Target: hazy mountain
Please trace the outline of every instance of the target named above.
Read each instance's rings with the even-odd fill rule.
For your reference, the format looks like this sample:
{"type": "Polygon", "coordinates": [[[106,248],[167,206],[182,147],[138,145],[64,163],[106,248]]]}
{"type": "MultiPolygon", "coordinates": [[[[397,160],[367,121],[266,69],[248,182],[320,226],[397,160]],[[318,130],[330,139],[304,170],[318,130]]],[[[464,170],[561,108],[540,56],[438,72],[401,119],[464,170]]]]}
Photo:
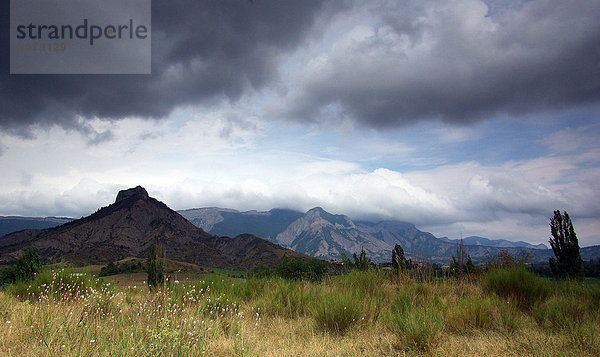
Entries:
{"type": "Polygon", "coordinates": [[[440,244],[439,240],[432,234],[427,232],[423,232],[417,229],[413,224],[399,221],[381,221],[377,223],[373,223],[364,221],[357,221],[356,224],[359,230],[387,243],[392,249],[395,244],[400,244],[404,250],[412,255],[433,253],[431,247],[435,247],[440,244]]]}
{"type": "Polygon", "coordinates": [[[282,232],[294,221],[303,216],[303,213],[297,211],[282,209],[273,209],[267,212],[250,211],[246,212],[240,212],[235,210],[218,208],[200,208],[177,211],[195,225],[213,234],[231,237],[246,233],[250,233],[259,237],[269,240],[274,240],[275,236],[282,232]]]}
{"type": "Polygon", "coordinates": [[[279,262],[283,256],[305,256],[251,235],[244,235],[234,238],[220,237],[209,234],[194,225],[161,202],[148,196],[146,190],[139,186],[135,188],[119,192],[114,204],[108,206],[87,217],[70,222],[58,227],[41,230],[26,230],[10,234],[0,238],[0,263],[17,259],[26,249],[31,248],[45,258],[58,260],[63,259],[82,264],[101,263],[118,260],[130,256],[144,257],[154,237],[164,246],[166,257],[170,259],[207,266],[236,268],[253,266],[259,262],[268,265],[273,265],[279,262]]]}
{"type": "MultiPolygon", "coordinates": [[[[494,240],[482,237],[476,236],[470,236],[463,239],[463,243],[469,245],[477,245],[494,247],[505,248],[513,247],[516,248],[543,249],[549,249],[546,245],[542,244],[534,245],[526,242],[520,241],[515,242],[502,239],[498,239],[494,240]]],[[[450,239],[446,237],[443,237],[438,239],[451,243],[456,243],[460,239],[450,239]]]]}
{"type": "Polygon", "coordinates": [[[342,252],[357,253],[363,248],[372,259],[382,259],[392,248],[389,244],[361,231],[357,227],[347,216],[330,214],[319,207],[312,209],[291,224],[282,232],[275,237],[275,242],[305,254],[321,258],[340,258],[342,252]]]}
{"type": "MultiPolygon", "coordinates": [[[[333,215],[318,207],[304,213],[285,210],[273,210],[266,212],[241,212],[233,210],[217,208],[205,208],[181,211],[184,216],[190,217],[195,224],[204,224],[211,233],[231,236],[244,232],[251,233],[302,253],[322,258],[339,258],[342,252],[356,253],[363,247],[370,258],[376,261],[388,261],[391,256],[391,250],[395,244],[400,244],[409,258],[424,259],[446,265],[456,251],[456,241],[445,238],[436,238],[433,234],[421,231],[410,223],[390,220],[377,222],[353,221],[345,215],[333,215]]],[[[464,243],[464,248],[475,261],[482,261],[503,251],[513,254],[529,253],[533,261],[545,262],[553,255],[552,251],[540,245],[536,246],[522,242],[512,242],[504,240],[491,240],[480,237],[467,237],[464,243]]],[[[587,260],[594,258],[594,249],[581,248],[582,256],[587,260]]]]}
{"type": "Polygon", "coordinates": [[[0,216],[0,236],[26,229],[42,229],[55,227],[74,220],[72,218],[58,217],[31,217],[9,216],[0,216]]]}

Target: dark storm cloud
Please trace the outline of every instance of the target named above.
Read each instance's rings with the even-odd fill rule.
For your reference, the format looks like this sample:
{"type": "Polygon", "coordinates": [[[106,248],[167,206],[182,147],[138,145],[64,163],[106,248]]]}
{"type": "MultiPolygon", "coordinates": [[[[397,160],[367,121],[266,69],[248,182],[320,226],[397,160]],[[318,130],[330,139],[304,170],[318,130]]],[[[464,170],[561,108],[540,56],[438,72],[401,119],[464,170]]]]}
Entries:
{"type": "Polygon", "coordinates": [[[459,1],[393,2],[371,9],[381,24],[377,27],[369,26],[370,33],[358,28],[350,40],[339,41],[327,55],[312,66],[307,66],[302,83],[297,90],[288,95],[275,114],[302,120],[318,120],[335,112],[370,126],[382,128],[409,124],[419,120],[439,119],[447,122],[465,124],[485,119],[498,114],[520,115],[598,103],[600,92],[600,1],[532,1],[500,11],[496,8],[492,17],[482,1],[459,1]]]}
{"type": "MultiPolygon", "coordinates": [[[[162,118],[180,105],[205,103],[216,98],[238,99],[248,88],[260,88],[276,76],[276,55],[300,44],[321,8],[321,1],[190,1],[152,0],[152,75],[9,75],[9,51],[3,51],[0,60],[0,129],[22,135],[28,135],[28,127],[33,124],[49,125],[58,124],[64,127],[89,131],[89,127],[81,117],[88,118],[97,117],[115,119],[131,116],[162,118]]],[[[9,41],[9,1],[4,1],[0,10],[3,31],[0,31],[2,48],[7,49],[9,41]]],[[[92,133],[92,144],[108,138],[110,134],[92,133]]]]}

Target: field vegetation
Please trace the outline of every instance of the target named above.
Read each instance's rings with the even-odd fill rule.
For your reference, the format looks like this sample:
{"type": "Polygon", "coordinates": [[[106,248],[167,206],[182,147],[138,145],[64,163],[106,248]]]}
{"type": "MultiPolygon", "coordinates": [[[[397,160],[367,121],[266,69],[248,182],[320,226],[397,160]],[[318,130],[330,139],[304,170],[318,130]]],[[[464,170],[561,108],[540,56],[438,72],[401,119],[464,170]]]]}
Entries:
{"type": "Polygon", "coordinates": [[[0,293],[0,354],[10,356],[113,356],[179,356],[196,355],[219,356],[396,356],[400,355],[471,356],[600,356],[600,284],[579,280],[554,280],[538,277],[520,264],[498,267],[487,272],[444,279],[410,277],[404,270],[390,271],[352,269],[334,274],[322,274],[321,265],[299,264],[304,273],[286,278],[296,262],[287,262],[285,266],[240,278],[218,273],[198,275],[196,280],[179,281],[173,275],[161,286],[150,291],[144,281],[134,285],[115,284],[69,268],[57,267],[37,270],[31,277],[4,285],[0,293]]]}

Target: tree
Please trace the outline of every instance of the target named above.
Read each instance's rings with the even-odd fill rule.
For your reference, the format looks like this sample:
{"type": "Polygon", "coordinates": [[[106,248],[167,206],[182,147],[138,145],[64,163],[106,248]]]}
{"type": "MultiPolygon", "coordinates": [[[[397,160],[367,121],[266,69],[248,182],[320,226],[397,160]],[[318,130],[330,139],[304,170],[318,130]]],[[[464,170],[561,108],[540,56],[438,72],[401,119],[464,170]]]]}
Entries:
{"type": "Polygon", "coordinates": [[[14,283],[18,281],[30,281],[34,279],[36,274],[42,270],[42,261],[38,254],[31,249],[30,249],[21,255],[15,264],[6,267],[0,270],[0,286],[14,283]]]}
{"type": "Polygon", "coordinates": [[[407,269],[407,262],[404,253],[403,248],[398,244],[397,243],[392,251],[392,268],[396,274],[407,269]]]}
{"type": "Polygon", "coordinates": [[[556,210],[553,217],[550,221],[551,234],[552,236],[549,241],[556,258],[549,258],[550,267],[555,278],[583,278],[585,272],[582,259],[580,255],[580,250],[577,237],[570,218],[566,210],[562,216],[560,211],[556,210]]]}
{"type": "Polygon", "coordinates": [[[35,253],[32,249],[28,249],[16,262],[16,276],[17,280],[22,281],[26,281],[33,280],[36,274],[40,272],[42,267],[41,259],[39,255],[35,253]]]}
{"type": "Polygon", "coordinates": [[[369,258],[367,258],[365,250],[362,248],[359,256],[357,257],[356,253],[353,254],[354,263],[352,264],[359,270],[367,270],[371,267],[370,266],[371,263],[369,258]]]}
{"type": "Polygon", "coordinates": [[[155,288],[164,283],[163,264],[160,256],[162,252],[162,247],[157,244],[156,237],[148,250],[147,265],[147,283],[150,289],[155,288]]]}

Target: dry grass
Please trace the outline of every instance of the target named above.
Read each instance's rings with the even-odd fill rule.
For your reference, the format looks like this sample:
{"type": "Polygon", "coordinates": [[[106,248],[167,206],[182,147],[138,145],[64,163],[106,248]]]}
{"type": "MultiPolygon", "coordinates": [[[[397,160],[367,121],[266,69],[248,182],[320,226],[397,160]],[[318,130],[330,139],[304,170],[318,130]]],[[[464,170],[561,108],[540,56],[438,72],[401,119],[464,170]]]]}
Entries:
{"type": "MultiPolygon", "coordinates": [[[[584,305],[585,313],[579,314],[577,324],[565,324],[560,328],[538,321],[546,315],[536,315],[510,306],[510,301],[485,291],[479,281],[449,281],[442,284],[392,281],[377,273],[368,272],[328,279],[320,283],[290,282],[276,279],[252,280],[212,276],[203,283],[191,285],[182,282],[157,293],[149,293],[145,285],[98,288],[79,295],[76,300],[47,296],[31,301],[19,298],[5,291],[0,292],[0,355],[5,356],[178,356],[197,355],[220,356],[500,356],[600,356],[600,317],[597,308],[596,296],[583,288],[571,297],[574,304],[584,305]],[[312,306],[318,300],[325,305],[336,291],[348,293],[360,308],[361,317],[341,333],[321,328],[312,306]],[[428,313],[437,331],[432,335],[421,323],[428,313]],[[296,305],[292,309],[279,302],[284,298],[296,305]],[[267,314],[262,311],[270,306],[279,306],[267,314]]],[[[550,307],[557,298],[552,297],[539,303],[539,309],[550,307]]]]}

